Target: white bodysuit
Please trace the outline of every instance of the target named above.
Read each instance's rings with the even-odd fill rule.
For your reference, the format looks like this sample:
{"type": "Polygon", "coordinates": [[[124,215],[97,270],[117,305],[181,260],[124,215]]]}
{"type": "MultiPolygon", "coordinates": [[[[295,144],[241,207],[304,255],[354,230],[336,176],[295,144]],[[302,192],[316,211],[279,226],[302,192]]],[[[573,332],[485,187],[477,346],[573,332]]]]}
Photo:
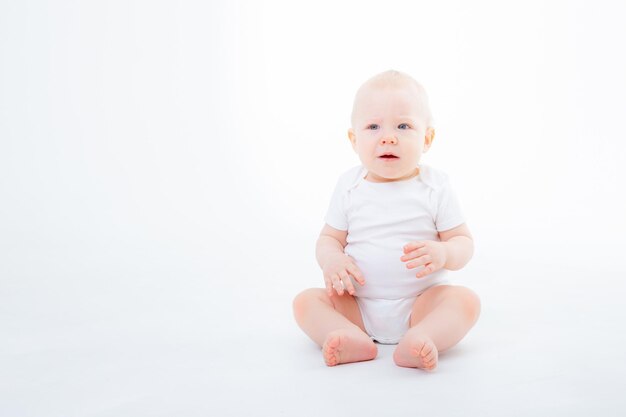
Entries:
{"type": "Polygon", "coordinates": [[[418,279],[415,275],[424,267],[408,269],[400,257],[404,255],[402,247],[410,241],[431,240],[439,241],[438,232],[452,229],[465,223],[458,201],[451,188],[447,175],[426,165],[420,165],[419,175],[408,180],[383,183],[376,183],[363,179],[368,174],[364,166],[355,166],[340,176],[334,192],[324,221],[334,229],[348,231],[345,253],[354,259],[365,279],[364,287],[355,283],[355,298],[359,306],[366,330],[370,337],[381,343],[397,344],[408,329],[412,307],[417,297],[428,288],[436,285],[449,284],[445,270],[440,270],[418,279]]]}

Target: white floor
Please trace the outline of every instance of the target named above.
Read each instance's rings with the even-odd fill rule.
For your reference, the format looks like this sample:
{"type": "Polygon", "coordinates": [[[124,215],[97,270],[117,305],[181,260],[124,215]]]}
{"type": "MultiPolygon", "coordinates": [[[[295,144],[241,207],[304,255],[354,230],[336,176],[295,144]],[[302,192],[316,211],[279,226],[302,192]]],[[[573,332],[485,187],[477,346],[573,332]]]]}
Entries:
{"type": "Polygon", "coordinates": [[[326,368],[318,348],[296,327],[291,315],[291,299],[302,283],[288,281],[284,287],[266,284],[270,271],[266,265],[238,286],[236,273],[222,275],[222,280],[208,280],[191,265],[183,269],[188,278],[177,277],[164,258],[155,257],[154,264],[163,266],[159,277],[137,270],[131,280],[128,265],[119,265],[119,276],[95,268],[89,284],[83,283],[75,276],[66,277],[62,289],[47,281],[6,280],[1,292],[0,323],[4,342],[0,351],[0,415],[9,417],[126,416],[172,416],[327,415],[532,416],[625,415],[626,364],[624,326],[624,275],[620,272],[598,274],[553,266],[527,265],[503,277],[501,264],[487,268],[479,264],[458,277],[482,296],[483,308],[479,323],[459,345],[441,356],[438,369],[432,373],[396,367],[392,360],[393,346],[379,345],[379,356],[374,361],[326,368]],[[570,274],[571,286],[553,285],[555,274],[570,274]]]}

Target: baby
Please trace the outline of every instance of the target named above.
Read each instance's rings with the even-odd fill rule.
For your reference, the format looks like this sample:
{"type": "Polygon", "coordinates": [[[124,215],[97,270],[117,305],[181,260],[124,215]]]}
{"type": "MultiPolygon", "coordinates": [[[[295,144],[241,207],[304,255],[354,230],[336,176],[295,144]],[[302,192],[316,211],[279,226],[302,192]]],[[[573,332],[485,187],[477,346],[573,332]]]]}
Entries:
{"type": "Polygon", "coordinates": [[[391,70],[369,79],[358,90],[354,101],[349,139],[362,164],[347,171],[340,177],[333,194],[316,247],[316,258],[323,272],[326,289],[306,289],[294,299],[293,307],[296,321],[306,334],[321,347],[326,365],[371,360],[377,356],[377,343],[397,344],[392,358],[398,366],[435,370],[439,354],[458,343],[477,321],[480,311],[480,300],[469,288],[452,285],[446,277],[446,270],[458,270],[467,264],[473,253],[473,241],[447,177],[443,172],[420,163],[420,157],[432,147],[434,131],[426,92],[420,84],[406,74],[391,70]]]}

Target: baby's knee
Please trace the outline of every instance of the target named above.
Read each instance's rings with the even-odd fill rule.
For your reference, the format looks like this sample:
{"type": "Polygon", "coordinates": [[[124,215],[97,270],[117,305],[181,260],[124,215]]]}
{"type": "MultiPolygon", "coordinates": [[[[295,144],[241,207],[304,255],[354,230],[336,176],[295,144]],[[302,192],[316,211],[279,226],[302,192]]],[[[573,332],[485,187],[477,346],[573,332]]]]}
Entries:
{"type": "Polygon", "coordinates": [[[473,323],[477,321],[480,315],[481,307],[481,301],[478,295],[472,290],[468,288],[464,287],[459,287],[459,290],[464,301],[463,305],[464,305],[467,317],[473,321],[473,323]]]}
{"type": "Polygon", "coordinates": [[[319,300],[326,295],[325,291],[323,289],[315,288],[309,288],[299,293],[293,300],[293,310],[295,315],[298,316],[306,312],[310,308],[311,304],[319,300]]]}

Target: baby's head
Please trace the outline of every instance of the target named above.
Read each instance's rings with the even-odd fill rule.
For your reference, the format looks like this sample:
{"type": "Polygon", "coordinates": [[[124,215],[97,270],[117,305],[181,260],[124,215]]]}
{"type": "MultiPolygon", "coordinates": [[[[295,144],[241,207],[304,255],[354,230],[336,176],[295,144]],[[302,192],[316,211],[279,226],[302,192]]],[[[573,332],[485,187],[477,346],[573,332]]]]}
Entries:
{"type": "Polygon", "coordinates": [[[427,96],[423,87],[408,75],[394,70],[390,70],[377,75],[366,81],[357,91],[354,102],[352,116],[352,126],[348,132],[349,138],[362,163],[368,170],[367,179],[374,182],[384,182],[405,180],[418,174],[417,167],[422,154],[428,150],[434,138],[434,130],[427,96]]]}

